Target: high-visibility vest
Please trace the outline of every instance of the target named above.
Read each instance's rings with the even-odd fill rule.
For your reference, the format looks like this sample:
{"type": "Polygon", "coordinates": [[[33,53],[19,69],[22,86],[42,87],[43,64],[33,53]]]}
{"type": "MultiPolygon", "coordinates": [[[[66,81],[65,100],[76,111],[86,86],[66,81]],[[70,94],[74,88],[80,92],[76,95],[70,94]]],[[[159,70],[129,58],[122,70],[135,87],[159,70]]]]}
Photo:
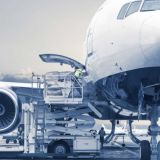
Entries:
{"type": "Polygon", "coordinates": [[[76,78],[79,78],[82,74],[82,70],[80,69],[76,69],[75,73],[74,74],[76,78]]]}

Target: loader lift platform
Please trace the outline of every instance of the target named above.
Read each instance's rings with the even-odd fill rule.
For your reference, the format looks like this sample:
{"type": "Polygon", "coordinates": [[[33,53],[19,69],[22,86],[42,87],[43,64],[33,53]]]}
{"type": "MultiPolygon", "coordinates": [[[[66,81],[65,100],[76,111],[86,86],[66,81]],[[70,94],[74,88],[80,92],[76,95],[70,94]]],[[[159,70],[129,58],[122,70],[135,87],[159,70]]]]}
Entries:
{"type": "Polygon", "coordinates": [[[82,104],[83,98],[83,79],[78,79],[74,76],[72,72],[49,72],[51,73],[46,73],[44,77],[44,100],[46,104],[82,104]]]}
{"type": "MultiPolygon", "coordinates": [[[[44,100],[46,104],[82,104],[83,98],[84,98],[83,93],[83,85],[84,81],[83,76],[79,79],[74,76],[74,72],[49,72],[44,75],[44,100]]],[[[72,68],[76,68],[81,69],[84,73],[85,69],[85,66],[77,61],[67,57],[55,54],[43,54],[41,55],[40,56],[41,60],[46,63],[58,63],[61,65],[65,64],[71,66],[72,68]]]]}

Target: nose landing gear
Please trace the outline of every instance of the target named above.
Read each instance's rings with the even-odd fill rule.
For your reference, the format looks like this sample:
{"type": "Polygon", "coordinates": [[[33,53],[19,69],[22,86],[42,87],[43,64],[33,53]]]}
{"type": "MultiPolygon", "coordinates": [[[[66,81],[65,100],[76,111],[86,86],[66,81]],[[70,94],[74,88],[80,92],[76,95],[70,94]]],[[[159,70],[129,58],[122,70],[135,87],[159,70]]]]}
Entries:
{"type": "Polygon", "coordinates": [[[160,128],[157,123],[158,121],[158,117],[160,117],[160,112],[159,114],[160,106],[153,105],[149,114],[150,119],[151,123],[151,124],[148,129],[149,133],[149,134],[151,137],[150,145],[151,149],[151,160],[159,160],[158,157],[160,153],[159,154],[160,142],[158,144],[157,141],[157,137],[160,133],[160,128]]]}
{"type": "Polygon", "coordinates": [[[134,121],[130,120],[129,119],[127,128],[128,130],[128,134],[130,138],[132,141],[133,142],[139,145],[140,145],[140,156],[141,160],[151,160],[151,149],[150,142],[146,140],[142,140],[141,142],[133,133],[132,130],[132,122],[134,121]]]}

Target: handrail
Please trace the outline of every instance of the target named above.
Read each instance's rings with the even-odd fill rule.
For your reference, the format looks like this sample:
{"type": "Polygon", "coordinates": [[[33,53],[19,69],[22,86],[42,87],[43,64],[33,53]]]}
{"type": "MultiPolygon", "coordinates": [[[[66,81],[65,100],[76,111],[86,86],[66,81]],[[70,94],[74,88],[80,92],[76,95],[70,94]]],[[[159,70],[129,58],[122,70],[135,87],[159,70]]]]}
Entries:
{"type": "Polygon", "coordinates": [[[31,82],[31,103],[33,101],[34,97],[38,96],[36,95],[34,95],[34,89],[36,88],[37,89],[41,89],[44,82],[44,76],[43,75],[39,75],[32,73],[31,82]]]}
{"type": "Polygon", "coordinates": [[[69,99],[74,101],[75,99],[75,98],[79,98],[83,99],[83,76],[81,79],[82,82],[81,82],[70,72],[65,73],[63,72],[60,72],[56,73],[49,73],[44,76],[44,97],[47,98],[45,97],[51,98],[54,102],[54,97],[56,102],[58,97],[61,98],[63,98],[65,100],[69,99]],[[55,88],[59,89],[62,93],[62,97],[61,95],[55,95],[51,93],[50,92],[50,96],[47,92],[49,91],[53,93],[55,88]],[[75,88],[79,93],[78,97],[75,96],[74,94],[75,88]],[[48,86],[51,85],[51,87],[48,86]]]}

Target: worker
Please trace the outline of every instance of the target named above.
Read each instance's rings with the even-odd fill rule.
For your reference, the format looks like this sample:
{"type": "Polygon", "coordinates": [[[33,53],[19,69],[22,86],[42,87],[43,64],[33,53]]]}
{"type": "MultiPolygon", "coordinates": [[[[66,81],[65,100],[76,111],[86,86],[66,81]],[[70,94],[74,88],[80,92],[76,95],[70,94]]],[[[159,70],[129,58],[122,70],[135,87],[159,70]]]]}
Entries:
{"type": "Polygon", "coordinates": [[[80,77],[81,79],[82,73],[82,69],[81,69],[77,67],[76,66],[74,74],[75,78],[79,79],[80,77]]]}
{"type": "Polygon", "coordinates": [[[81,69],[77,67],[75,67],[75,70],[73,74],[75,78],[73,78],[73,81],[75,89],[74,92],[76,90],[78,94],[75,93],[74,96],[76,95],[77,99],[78,97],[82,97],[82,69],[81,69]]]}
{"type": "Polygon", "coordinates": [[[103,127],[102,127],[100,131],[99,132],[100,137],[101,149],[103,149],[104,139],[105,134],[106,134],[103,127]]]}

